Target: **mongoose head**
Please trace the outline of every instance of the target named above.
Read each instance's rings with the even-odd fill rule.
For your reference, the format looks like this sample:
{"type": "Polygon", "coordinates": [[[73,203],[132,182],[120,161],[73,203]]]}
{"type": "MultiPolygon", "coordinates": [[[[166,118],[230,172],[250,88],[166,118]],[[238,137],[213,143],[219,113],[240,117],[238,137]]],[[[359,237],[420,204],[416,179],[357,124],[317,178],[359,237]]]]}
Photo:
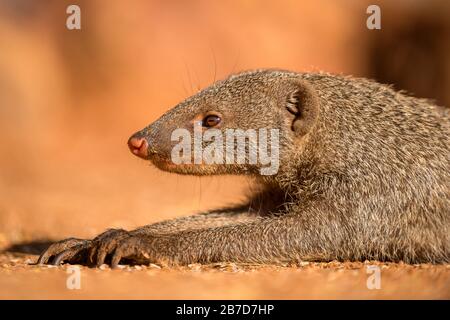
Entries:
{"type": "Polygon", "coordinates": [[[150,160],[155,166],[165,171],[183,174],[201,175],[224,174],[276,175],[278,168],[300,150],[295,140],[303,140],[313,126],[318,113],[317,99],[312,88],[295,73],[272,70],[258,70],[235,75],[218,82],[190,97],[167,112],[156,121],[133,135],[128,142],[131,152],[140,157],[150,160]],[[279,161],[279,164],[271,164],[260,156],[262,152],[274,161],[279,161]],[[202,150],[214,158],[207,162],[202,155],[202,150]],[[246,144],[243,148],[238,145],[239,137],[243,137],[246,144]],[[182,159],[173,159],[182,153],[182,159]],[[272,170],[263,170],[272,165],[272,170]],[[260,129],[267,129],[265,135],[260,129]],[[250,140],[257,144],[250,145],[250,140]],[[226,156],[234,152],[234,156],[226,156]],[[264,146],[263,150],[257,149],[264,146]],[[179,146],[183,141],[183,147],[179,146]]]}

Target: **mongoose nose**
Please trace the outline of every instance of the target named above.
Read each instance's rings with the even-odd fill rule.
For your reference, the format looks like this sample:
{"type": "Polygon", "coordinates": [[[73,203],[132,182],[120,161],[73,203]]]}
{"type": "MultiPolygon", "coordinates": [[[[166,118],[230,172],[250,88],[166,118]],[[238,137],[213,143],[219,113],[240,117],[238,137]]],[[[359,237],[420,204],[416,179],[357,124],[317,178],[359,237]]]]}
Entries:
{"type": "Polygon", "coordinates": [[[138,156],[145,159],[148,155],[148,143],[146,139],[142,137],[140,137],[132,136],[128,141],[128,145],[129,147],[131,152],[137,156],[138,156]]]}

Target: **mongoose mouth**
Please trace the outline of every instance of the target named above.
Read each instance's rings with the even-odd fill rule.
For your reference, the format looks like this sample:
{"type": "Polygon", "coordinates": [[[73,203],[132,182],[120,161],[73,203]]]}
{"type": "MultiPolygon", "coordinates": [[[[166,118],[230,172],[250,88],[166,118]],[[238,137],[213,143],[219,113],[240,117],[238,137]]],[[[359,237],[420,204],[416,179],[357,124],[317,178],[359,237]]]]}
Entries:
{"type": "Polygon", "coordinates": [[[146,158],[149,160],[156,166],[161,169],[169,171],[172,169],[181,168],[190,168],[202,166],[198,164],[177,164],[172,161],[172,160],[165,157],[159,154],[151,154],[146,158]]]}

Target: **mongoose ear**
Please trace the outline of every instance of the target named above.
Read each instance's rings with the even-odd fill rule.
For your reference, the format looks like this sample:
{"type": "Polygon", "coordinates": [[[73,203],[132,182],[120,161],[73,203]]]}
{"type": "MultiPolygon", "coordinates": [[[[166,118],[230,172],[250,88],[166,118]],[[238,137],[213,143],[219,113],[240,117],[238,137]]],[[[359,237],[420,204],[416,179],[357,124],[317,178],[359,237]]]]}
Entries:
{"type": "Polygon", "coordinates": [[[289,119],[291,120],[291,128],[297,135],[302,136],[309,132],[317,117],[319,108],[319,103],[317,95],[311,85],[304,81],[300,80],[290,80],[286,85],[286,89],[284,93],[284,101],[287,111],[292,115],[289,119]]]}

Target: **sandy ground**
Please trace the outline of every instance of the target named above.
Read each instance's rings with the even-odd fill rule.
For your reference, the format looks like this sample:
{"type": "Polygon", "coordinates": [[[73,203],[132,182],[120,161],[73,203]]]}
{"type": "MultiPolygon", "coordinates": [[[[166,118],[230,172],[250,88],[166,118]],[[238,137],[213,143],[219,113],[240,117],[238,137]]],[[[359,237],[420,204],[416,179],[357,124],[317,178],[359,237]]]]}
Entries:
{"type": "Polygon", "coordinates": [[[80,266],[80,289],[68,289],[67,282],[73,274],[73,266],[65,265],[58,267],[29,265],[37,259],[36,255],[5,253],[0,256],[0,299],[7,299],[185,299],[391,299],[395,298],[408,299],[450,299],[450,266],[388,264],[371,262],[361,263],[305,263],[300,266],[261,266],[226,264],[221,264],[204,266],[196,264],[181,268],[167,269],[155,265],[145,266],[123,266],[118,270],[112,270],[104,264],[99,270],[80,266]],[[369,290],[366,283],[369,275],[365,272],[368,265],[378,265],[381,271],[381,288],[369,290]]]}

